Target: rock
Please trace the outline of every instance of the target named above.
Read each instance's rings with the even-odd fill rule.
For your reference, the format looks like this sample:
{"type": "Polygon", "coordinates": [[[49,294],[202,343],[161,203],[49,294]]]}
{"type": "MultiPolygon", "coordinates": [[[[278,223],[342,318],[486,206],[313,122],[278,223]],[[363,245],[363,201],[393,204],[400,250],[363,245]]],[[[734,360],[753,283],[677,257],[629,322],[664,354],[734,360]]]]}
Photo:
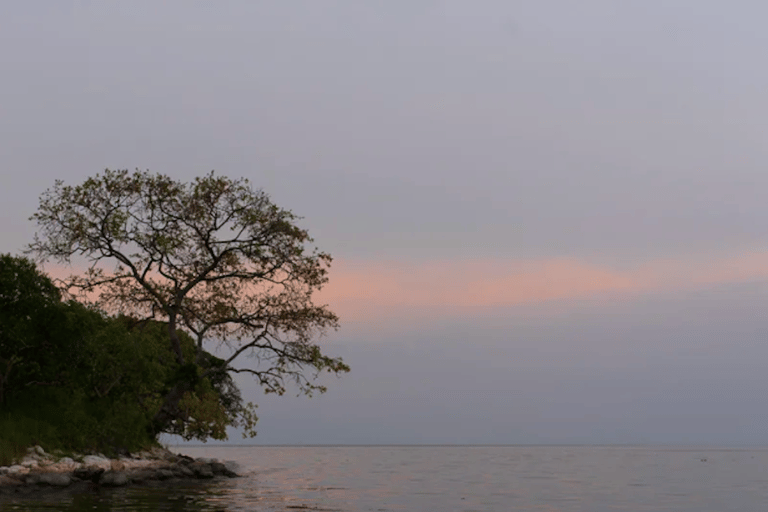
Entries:
{"type": "Polygon", "coordinates": [[[109,471],[102,474],[99,480],[99,484],[104,486],[115,487],[123,486],[127,485],[129,481],[128,477],[126,473],[121,471],[109,471]]]}
{"type": "Polygon", "coordinates": [[[226,467],[229,472],[228,477],[238,477],[243,472],[241,465],[234,461],[225,461],[224,463],[226,467]]]}
{"type": "Polygon", "coordinates": [[[213,478],[214,476],[211,466],[208,464],[203,463],[197,460],[196,462],[188,466],[193,471],[196,477],[200,479],[206,479],[213,478]]]}
{"type": "Polygon", "coordinates": [[[34,452],[36,452],[39,456],[44,457],[46,456],[46,453],[41,446],[37,445],[33,447],[34,452]]]}
{"type": "Polygon", "coordinates": [[[84,480],[88,480],[93,482],[97,482],[105,471],[105,469],[94,466],[89,466],[85,467],[81,467],[75,470],[73,474],[77,478],[84,480]]]}
{"type": "Polygon", "coordinates": [[[71,479],[69,475],[61,473],[42,473],[35,475],[38,480],[37,484],[44,484],[52,486],[63,487],[69,486],[71,482],[71,479]]]}
{"type": "Polygon", "coordinates": [[[24,484],[22,480],[6,475],[4,476],[0,476],[0,488],[3,488],[7,486],[11,486],[16,487],[24,484]]]}
{"type": "Polygon", "coordinates": [[[86,466],[92,466],[106,470],[110,470],[112,467],[112,462],[108,458],[98,455],[88,455],[83,458],[83,464],[86,466]]]}
{"type": "Polygon", "coordinates": [[[161,480],[167,480],[173,478],[174,478],[175,475],[173,471],[166,469],[160,469],[155,472],[156,478],[156,479],[161,480]]]}
{"type": "Polygon", "coordinates": [[[195,472],[186,465],[181,464],[177,464],[172,470],[176,476],[190,478],[195,476],[195,472]]]}
{"type": "Polygon", "coordinates": [[[137,483],[143,482],[146,480],[151,480],[155,479],[155,472],[150,470],[138,470],[140,471],[131,472],[128,476],[131,481],[137,483]]]}
{"type": "Polygon", "coordinates": [[[35,457],[31,455],[27,455],[21,460],[20,465],[29,468],[33,468],[38,466],[38,461],[35,457]]]}
{"type": "Polygon", "coordinates": [[[8,468],[7,474],[12,475],[18,475],[25,474],[29,472],[29,468],[19,465],[13,465],[8,468]]]}
{"type": "Polygon", "coordinates": [[[45,466],[46,471],[51,472],[71,472],[81,467],[81,465],[70,458],[64,458],[59,461],[55,463],[45,466]]]}
{"type": "Polygon", "coordinates": [[[234,477],[238,477],[237,473],[229,469],[226,464],[219,462],[211,462],[210,465],[212,472],[216,475],[221,475],[226,476],[231,478],[234,477]]]}
{"type": "MultiPolygon", "coordinates": [[[[81,464],[69,457],[58,458],[46,453],[42,448],[32,447],[20,463],[9,467],[0,466],[0,494],[41,492],[39,486],[89,488],[91,482],[107,487],[116,487],[147,480],[168,480],[178,478],[212,479],[217,476],[236,477],[241,470],[239,466],[232,461],[222,462],[217,459],[209,458],[192,459],[186,456],[172,454],[166,450],[154,449],[142,453],[143,458],[129,458],[123,455],[118,459],[109,459],[100,454],[83,456],[81,464]]],[[[64,453],[57,452],[58,457],[64,453]]]]}

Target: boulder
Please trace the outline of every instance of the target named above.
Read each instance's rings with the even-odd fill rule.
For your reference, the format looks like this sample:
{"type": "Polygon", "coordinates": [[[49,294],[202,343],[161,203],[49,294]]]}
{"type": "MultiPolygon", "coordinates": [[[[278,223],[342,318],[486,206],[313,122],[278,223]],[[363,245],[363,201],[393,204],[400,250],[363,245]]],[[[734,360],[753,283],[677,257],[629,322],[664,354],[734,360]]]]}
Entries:
{"type": "Polygon", "coordinates": [[[223,461],[229,473],[227,476],[232,477],[236,477],[241,475],[243,471],[241,465],[234,461],[223,461]]]}
{"type": "Polygon", "coordinates": [[[73,474],[77,478],[83,480],[88,480],[93,482],[97,482],[105,471],[105,469],[94,466],[89,466],[85,467],[81,467],[75,470],[73,474]]]}
{"type": "Polygon", "coordinates": [[[0,476],[0,489],[7,488],[15,487],[23,485],[24,482],[21,480],[7,475],[5,476],[0,476]]]}
{"type": "Polygon", "coordinates": [[[154,480],[156,476],[154,471],[147,469],[143,469],[145,470],[133,471],[128,475],[130,480],[135,483],[139,483],[143,482],[147,480],[154,480]]]}
{"type": "Polygon", "coordinates": [[[37,458],[32,455],[27,455],[21,460],[20,465],[24,467],[31,468],[35,468],[38,466],[38,462],[37,458]]]}
{"type": "Polygon", "coordinates": [[[235,472],[229,469],[226,464],[219,462],[211,462],[210,465],[212,472],[216,475],[221,475],[226,476],[231,478],[239,476],[235,472]]]}
{"type": "Polygon", "coordinates": [[[122,471],[109,471],[102,474],[100,478],[98,483],[103,486],[114,487],[124,486],[128,484],[129,480],[127,474],[122,471]]]}
{"type": "Polygon", "coordinates": [[[188,466],[193,472],[196,477],[200,479],[206,479],[213,478],[214,474],[212,469],[210,465],[197,461],[196,462],[188,466]]]}
{"type": "Polygon", "coordinates": [[[181,464],[175,464],[170,468],[176,476],[184,478],[184,477],[189,478],[194,477],[195,475],[194,471],[187,466],[189,465],[181,464]]]}
{"type": "Polygon", "coordinates": [[[68,474],[60,473],[42,473],[35,475],[37,478],[37,483],[47,485],[59,487],[65,487],[71,485],[71,479],[68,474]]]}
{"type": "Polygon", "coordinates": [[[112,461],[109,459],[100,455],[88,455],[83,457],[82,461],[85,466],[96,467],[105,470],[110,470],[112,467],[112,461]]]}
{"type": "Polygon", "coordinates": [[[20,475],[25,474],[29,472],[28,468],[21,465],[14,465],[9,467],[8,466],[7,474],[10,475],[20,475]]]}
{"type": "Polygon", "coordinates": [[[173,471],[172,471],[168,469],[158,469],[155,473],[155,475],[156,479],[161,480],[167,480],[175,477],[176,476],[173,471]]]}

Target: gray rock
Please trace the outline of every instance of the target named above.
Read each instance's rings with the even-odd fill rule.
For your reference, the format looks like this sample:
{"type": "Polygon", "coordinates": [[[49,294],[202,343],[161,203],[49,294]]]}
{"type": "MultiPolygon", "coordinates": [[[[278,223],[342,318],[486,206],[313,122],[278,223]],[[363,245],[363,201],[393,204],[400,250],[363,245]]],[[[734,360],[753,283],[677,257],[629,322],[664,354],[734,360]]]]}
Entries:
{"type": "Polygon", "coordinates": [[[174,472],[168,469],[160,469],[156,471],[156,478],[159,480],[167,480],[173,478],[175,476],[174,472]]]}
{"type": "Polygon", "coordinates": [[[126,473],[121,471],[108,471],[103,474],[99,480],[99,484],[104,486],[115,487],[123,486],[127,485],[129,481],[128,477],[126,473]]]}
{"type": "Polygon", "coordinates": [[[12,475],[13,474],[23,473],[27,468],[23,466],[19,465],[13,465],[8,468],[8,469],[7,473],[12,475]]]}
{"type": "Polygon", "coordinates": [[[95,482],[97,482],[105,471],[105,469],[93,466],[77,468],[74,472],[74,476],[82,480],[89,480],[95,482]]]}
{"type": "Polygon", "coordinates": [[[214,474],[210,465],[198,461],[190,465],[189,467],[194,473],[196,477],[202,479],[206,479],[213,478],[214,474]]]}
{"type": "Polygon", "coordinates": [[[37,445],[33,447],[33,449],[39,456],[44,457],[46,456],[46,453],[41,446],[37,445]]]}
{"type": "Polygon", "coordinates": [[[208,465],[210,466],[212,471],[215,475],[219,475],[223,474],[224,471],[226,471],[226,467],[223,463],[217,462],[212,462],[208,465]]]}
{"type": "Polygon", "coordinates": [[[68,487],[71,483],[71,479],[69,475],[61,473],[42,473],[35,476],[38,478],[38,484],[44,484],[52,486],[63,487],[68,487]]]}
{"type": "Polygon", "coordinates": [[[175,475],[181,477],[195,477],[195,472],[186,465],[182,465],[180,464],[172,469],[175,475]]]}
{"type": "Polygon", "coordinates": [[[221,475],[226,476],[231,478],[236,477],[239,475],[237,473],[229,469],[225,463],[217,462],[211,462],[210,466],[212,470],[215,475],[221,475]]]}
{"type": "Polygon", "coordinates": [[[93,466],[107,470],[111,470],[111,461],[105,457],[97,455],[88,455],[82,458],[84,466],[93,466]]]}
{"type": "Polygon", "coordinates": [[[243,470],[240,464],[235,461],[224,461],[224,463],[227,468],[230,472],[234,473],[239,476],[242,472],[243,470]]]}
{"type": "Polygon", "coordinates": [[[20,465],[29,468],[37,467],[38,465],[38,461],[36,457],[32,455],[27,455],[21,460],[20,465]]]}
{"type": "Polygon", "coordinates": [[[156,479],[155,471],[145,469],[143,470],[134,471],[129,474],[129,479],[133,482],[139,483],[147,480],[151,480],[156,479]]]}

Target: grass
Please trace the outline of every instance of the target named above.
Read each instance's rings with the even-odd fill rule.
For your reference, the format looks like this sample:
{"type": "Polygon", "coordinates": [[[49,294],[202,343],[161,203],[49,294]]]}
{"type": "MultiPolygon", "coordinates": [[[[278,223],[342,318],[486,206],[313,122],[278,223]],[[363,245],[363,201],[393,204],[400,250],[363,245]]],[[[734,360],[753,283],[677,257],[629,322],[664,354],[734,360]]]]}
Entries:
{"type": "Polygon", "coordinates": [[[9,465],[23,457],[29,447],[39,445],[48,453],[75,458],[78,453],[103,453],[110,457],[126,451],[135,451],[159,444],[147,434],[141,416],[130,413],[130,409],[111,404],[111,408],[99,409],[97,405],[81,400],[75,395],[50,389],[44,394],[30,395],[13,403],[3,404],[4,410],[0,410],[0,466],[9,465]]]}
{"type": "Polygon", "coordinates": [[[36,445],[53,448],[60,444],[58,433],[55,427],[44,421],[24,416],[19,417],[4,413],[0,418],[0,465],[4,466],[9,465],[23,457],[29,447],[36,445]]]}

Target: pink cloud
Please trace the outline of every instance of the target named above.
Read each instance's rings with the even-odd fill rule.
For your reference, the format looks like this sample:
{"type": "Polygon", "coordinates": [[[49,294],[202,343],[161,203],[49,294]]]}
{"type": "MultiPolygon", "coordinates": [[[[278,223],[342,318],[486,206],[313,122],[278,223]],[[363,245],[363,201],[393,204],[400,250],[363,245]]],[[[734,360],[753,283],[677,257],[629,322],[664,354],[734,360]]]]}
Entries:
{"type": "MultiPolygon", "coordinates": [[[[768,251],[745,251],[729,256],[698,255],[687,257],[648,260],[629,268],[618,269],[573,258],[561,258],[530,260],[476,259],[426,261],[422,262],[402,261],[334,260],[328,285],[319,293],[318,300],[331,306],[342,318],[342,323],[355,322],[388,321],[394,318],[475,314],[493,308],[540,304],[550,301],[599,297],[621,300],[645,293],[701,288],[718,284],[768,279],[768,251]]],[[[45,269],[51,276],[64,277],[79,270],[48,265],[45,269]]]]}
{"type": "Polygon", "coordinates": [[[650,260],[629,269],[620,270],[575,259],[565,258],[520,261],[516,260],[486,259],[426,262],[384,261],[334,261],[329,284],[319,297],[341,315],[343,320],[369,321],[422,311],[444,315],[474,313],[490,308],[540,303],[550,301],[610,295],[614,300],[656,291],[682,290],[722,283],[756,280],[768,278],[768,252],[747,252],[729,257],[709,257],[705,256],[650,260]]]}

